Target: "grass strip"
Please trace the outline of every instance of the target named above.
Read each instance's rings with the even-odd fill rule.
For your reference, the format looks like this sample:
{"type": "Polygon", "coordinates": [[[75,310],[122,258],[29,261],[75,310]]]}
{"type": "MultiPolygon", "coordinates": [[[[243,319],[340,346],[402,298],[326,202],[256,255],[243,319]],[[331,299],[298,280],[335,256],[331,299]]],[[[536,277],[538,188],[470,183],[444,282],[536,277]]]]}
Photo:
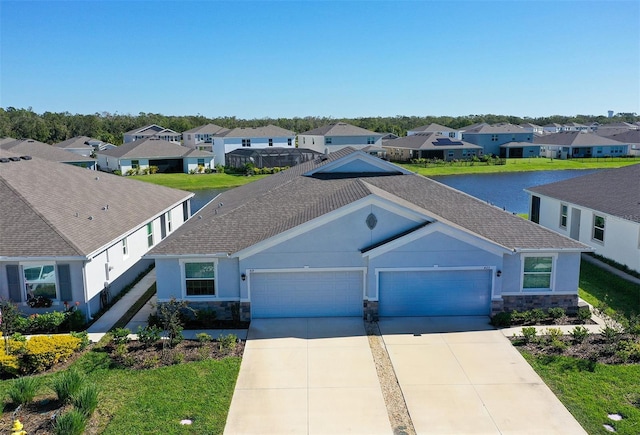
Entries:
{"type": "Polygon", "coordinates": [[[129,178],[164,186],[189,191],[205,189],[222,189],[235,187],[250,183],[265,177],[269,175],[258,175],[248,176],[242,175],[221,173],[203,174],[186,174],[182,173],[172,174],[153,174],[137,176],[130,176],[129,178]]]}
{"type": "MultiPolygon", "coordinates": [[[[111,330],[118,328],[124,328],[131,320],[140,310],[151,298],[156,292],[156,283],[154,282],[142,295],[123,315],[113,326],[111,330]]],[[[131,331],[134,333],[137,331],[131,331]]]]}
{"type": "Polygon", "coordinates": [[[617,312],[622,314],[628,317],[633,314],[640,314],[640,286],[613,274],[595,265],[583,260],[581,263],[581,268],[579,286],[579,293],[580,297],[595,307],[605,304],[609,307],[607,314],[611,315],[617,312]]]}

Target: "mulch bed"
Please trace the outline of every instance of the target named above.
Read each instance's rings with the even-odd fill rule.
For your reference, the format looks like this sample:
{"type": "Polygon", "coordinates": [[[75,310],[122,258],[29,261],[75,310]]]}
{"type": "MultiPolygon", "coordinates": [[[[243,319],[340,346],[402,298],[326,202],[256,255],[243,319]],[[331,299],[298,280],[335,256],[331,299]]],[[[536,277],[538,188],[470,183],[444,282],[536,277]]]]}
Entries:
{"type": "MultiPolygon", "coordinates": [[[[110,343],[99,349],[93,350],[107,352],[116,366],[132,370],[142,370],[208,359],[222,359],[229,356],[238,357],[242,356],[245,344],[241,339],[232,349],[221,349],[219,343],[215,341],[201,343],[193,340],[184,340],[171,348],[163,347],[162,343],[150,346],[145,346],[135,340],[125,344],[126,351],[122,348],[110,343]]],[[[60,415],[73,407],[59,403],[54,393],[44,396],[39,396],[33,403],[16,409],[11,403],[5,404],[0,422],[0,433],[10,433],[14,419],[18,417],[24,426],[24,430],[30,435],[48,435],[53,434],[53,425],[56,416],[60,415]]],[[[85,352],[92,351],[92,345],[83,352],[76,354],[70,359],[50,369],[46,373],[58,372],[66,369],[85,352]]],[[[86,429],[91,432],[90,427],[86,429]]]]}

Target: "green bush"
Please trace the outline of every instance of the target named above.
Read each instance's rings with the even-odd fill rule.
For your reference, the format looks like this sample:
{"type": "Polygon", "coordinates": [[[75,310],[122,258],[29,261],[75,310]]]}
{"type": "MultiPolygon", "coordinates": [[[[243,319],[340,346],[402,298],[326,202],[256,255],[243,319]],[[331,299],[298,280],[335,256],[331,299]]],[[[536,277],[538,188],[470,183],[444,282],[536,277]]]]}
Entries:
{"type": "Polygon", "coordinates": [[[545,332],[546,332],[546,334],[552,341],[560,339],[563,335],[562,329],[558,328],[547,328],[545,332]]]}
{"type": "Polygon", "coordinates": [[[61,326],[67,320],[67,314],[59,311],[50,312],[41,314],[34,314],[29,317],[28,333],[49,333],[58,332],[61,326]]]}
{"type": "Polygon", "coordinates": [[[512,319],[511,317],[511,313],[507,312],[501,312],[491,317],[491,321],[490,323],[494,326],[499,328],[503,327],[507,327],[511,326],[512,319]]]}
{"type": "Polygon", "coordinates": [[[548,317],[547,316],[543,309],[537,308],[530,310],[531,320],[531,322],[536,323],[540,322],[546,319],[548,317]]]}
{"type": "Polygon", "coordinates": [[[9,389],[7,393],[11,401],[15,405],[25,405],[31,403],[35,396],[39,386],[39,382],[37,378],[33,377],[22,377],[15,380],[9,389]]]}
{"type": "Polygon", "coordinates": [[[606,342],[610,344],[615,342],[620,338],[621,332],[618,328],[608,325],[604,326],[606,327],[601,328],[600,332],[606,342]]]}
{"type": "Polygon", "coordinates": [[[549,308],[547,312],[549,316],[550,317],[555,320],[555,319],[559,319],[565,316],[565,312],[564,308],[560,307],[552,307],[554,308],[549,308]]]}
{"type": "Polygon", "coordinates": [[[115,328],[111,333],[112,340],[115,345],[124,344],[128,342],[129,341],[129,337],[128,337],[131,332],[128,328],[115,328]]]}
{"type": "Polygon", "coordinates": [[[235,349],[237,341],[237,336],[234,334],[221,335],[218,338],[217,342],[220,350],[227,352],[231,351],[231,350],[235,349]]]}
{"type": "Polygon", "coordinates": [[[98,392],[97,387],[93,384],[87,384],[82,388],[74,395],[72,395],[72,402],[75,408],[77,409],[86,416],[89,417],[93,414],[98,404],[98,392]]]}
{"type": "Polygon", "coordinates": [[[13,377],[18,375],[20,371],[20,362],[18,357],[14,355],[6,355],[3,351],[0,355],[0,375],[3,377],[13,377]]]}
{"type": "Polygon", "coordinates": [[[55,377],[52,383],[52,388],[56,394],[60,402],[65,403],[71,402],[85,386],[86,381],[84,376],[76,370],[71,369],[69,370],[63,371],[55,377]]]}
{"type": "Polygon", "coordinates": [[[574,342],[574,343],[578,344],[584,342],[588,336],[589,332],[587,328],[583,326],[575,326],[570,333],[570,334],[574,342]]]}
{"type": "Polygon", "coordinates": [[[82,329],[86,322],[85,317],[82,311],[76,309],[68,312],[66,314],[67,317],[64,326],[70,331],[77,331],[82,329]]]}
{"type": "Polygon", "coordinates": [[[138,327],[138,341],[145,346],[150,346],[156,343],[161,339],[162,329],[156,326],[146,326],[144,327],[138,327]]]}
{"type": "Polygon", "coordinates": [[[577,312],[577,318],[582,322],[586,322],[586,321],[591,319],[592,315],[590,308],[587,306],[580,306],[577,312]]]}
{"type": "Polygon", "coordinates": [[[69,335],[80,340],[78,348],[78,350],[83,350],[90,344],[90,340],[87,332],[85,331],[79,332],[75,332],[71,331],[69,335]]]}
{"type": "Polygon", "coordinates": [[[196,334],[196,339],[201,343],[207,343],[212,341],[214,339],[209,334],[202,332],[204,333],[200,333],[196,334]]]}
{"type": "Polygon", "coordinates": [[[53,429],[55,435],[81,435],[84,433],[87,423],[87,418],[80,410],[73,409],[57,417],[53,429]]]}
{"type": "Polygon", "coordinates": [[[537,333],[537,331],[535,327],[531,326],[532,327],[523,327],[522,330],[522,334],[525,342],[528,343],[535,341],[537,333]]]}

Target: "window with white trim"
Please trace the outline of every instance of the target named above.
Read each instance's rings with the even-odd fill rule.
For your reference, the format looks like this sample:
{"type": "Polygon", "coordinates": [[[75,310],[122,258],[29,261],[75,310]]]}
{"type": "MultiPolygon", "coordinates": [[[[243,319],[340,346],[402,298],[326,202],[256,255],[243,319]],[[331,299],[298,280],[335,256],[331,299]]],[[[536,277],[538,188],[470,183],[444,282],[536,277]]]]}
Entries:
{"type": "Polygon", "coordinates": [[[368,137],[367,140],[367,144],[372,145],[370,144],[375,144],[375,138],[373,137],[368,137]]]}
{"type": "Polygon", "coordinates": [[[133,160],[132,159],[131,164],[132,169],[138,169],[139,167],[139,160],[133,160]]]}
{"type": "Polygon", "coordinates": [[[170,232],[172,232],[172,215],[171,211],[168,211],[166,215],[166,218],[168,230],[170,232]]]}
{"type": "Polygon", "coordinates": [[[274,139],[270,138],[268,140],[268,146],[271,147],[273,146],[273,140],[274,139]]]}
{"type": "Polygon", "coordinates": [[[539,290],[551,290],[553,270],[554,258],[551,256],[525,256],[523,259],[523,271],[522,286],[524,291],[539,290]]]}
{"type": "Polygon", "coordinates": [[[325,145],[329,145],[332,144],[332,137],[325,137],[325,145]]]}
{"type": "Polygon", "coordinates": [[[292,139],[290,138],[287,139],[287,144],[288,146],[292,146],[292,139]]]}
{"type": "Polygon", "coordinates": [[[26,301],[39,296],[51,299],[58,299],[56,279],[56,271],[54,263],[29,263],[22,264],[22,268],[26,295],[26,301]]]}
{"type": "Polygon", "coordinates": [[[603,216],[595,215],[594,213],[592,239],[603,242],[604,241],[605,223],[605,219],[603,216]]]}
{"type": "Polygon", "coordinates": [[[215,262],[185,262],[184,265],[185,287],[185,292],[186,296],[215,296],[215,262]]]}
{"type": "Polygon", "coordinates": [[[567,227],[568,215],[568,206],[565,204],[561,204],[560,211],[560,222],[559,224],[561,228],[565,228],[567,227]]]}
{"type": "Polygon", "coordinates": [[[149,223],[148,223],[146,227],[147,233],[148,247],[152,247],[154,242],[153,237],[153,226],[151,222],[149,223]]]}
{"type": "Polygon", "coordinates": [[[251,139],[242,139],[242,147],[251,147],[251,139]]]}
{"type": "Polygon", "coordinates": [[[129,254],[128,247],[128,242],[126,237],[122,239],[122,245],[123,257],[126,258],[127,258],[129,254]]]}

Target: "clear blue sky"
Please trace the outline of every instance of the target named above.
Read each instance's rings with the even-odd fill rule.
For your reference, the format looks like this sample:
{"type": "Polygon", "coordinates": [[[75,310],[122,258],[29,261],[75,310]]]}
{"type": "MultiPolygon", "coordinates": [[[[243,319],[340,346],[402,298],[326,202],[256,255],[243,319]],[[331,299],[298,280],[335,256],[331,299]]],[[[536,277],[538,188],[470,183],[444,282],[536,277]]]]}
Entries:
{"type": "Polygon", "coordinates": [[[133,114],[148,112],[175,115],[235,116],[245,118],[311,116],[352,117],[370,116],[502,114],[525,116],[604,114],[609,110],[640,113],[640,1],[616,1],[262,1],[258,2],[238,1],[0,1],[0,107],[33,108],[34,112],[110,113],[133,114]]]}

